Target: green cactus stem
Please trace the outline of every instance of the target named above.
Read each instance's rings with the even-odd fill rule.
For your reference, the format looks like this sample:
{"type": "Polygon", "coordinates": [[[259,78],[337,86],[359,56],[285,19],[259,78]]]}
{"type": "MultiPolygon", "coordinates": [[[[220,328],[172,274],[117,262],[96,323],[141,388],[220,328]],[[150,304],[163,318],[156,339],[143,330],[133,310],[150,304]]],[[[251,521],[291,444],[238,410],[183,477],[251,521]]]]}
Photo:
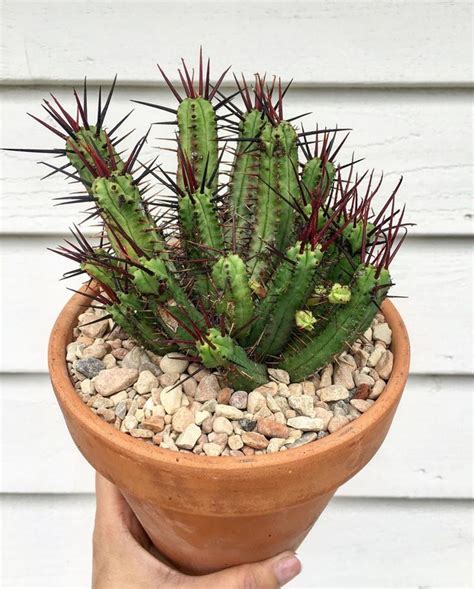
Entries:
{"type": "Polygon", "coordinates": [[[279,202],[277,194],[277,172],[278,162],[274,154],[276,144],[272,124],[266,123],[262,130],[260,138],[261,149],[255,213],[255,225],[250,242],[249,251],[250,260],[248,265],[252,281],[259,283],[266,267],[266,263],[263,255],[268,245],[274,242],[279,220],[279,202]]]}
{"type": "Polygon", "coordinates": [[[202,260],[216,258],[224,248],[224,237],[217,211],[213,201],[212,194],[208,188],[189,195],[184,195],[179,202],[179,216],[184,246],[191,259],[201,261],[195,263],[200,265],[200,272],[195,278],[195,287],[198,293],[206,298],[205,306],[208,306],[207,299],[213,291],[213,287],[210,280],[210,265],[202,260]]]}
{"type": "Polygon", "coordinates": [[[144,208],[140,193],[130,174],[121,175],[113,174],[110,178],[100,177],[95,179],[92,185],[92,192],[101,211],[102,216],[108,225],[112,229],[108,231],[110,241],[117,255],[123,255],[123,247],[126,253],[131,259],[136,259],[141,252],[150,257],[165,248],[164,242],[158,232],[150,215],[144,208]],[[119,244],[114,232],[122,237],[119,244]]]}
{"type": "Polygon", "coordinates": [[[235,254],[229,254],[228,256],[220,258],[213,267],[212,274],[215,284],[222,292],[223,297],[220,306],[223,312],[227,317],[234,332],[236,332],[236,338],[239,340],[243,339],[249,330],[254,310],[254,306],[245,264],[239,255],[235,254]]]}
{"type": "MultiPolygon", "coordinates": [[[[196,326],[200,329],[205,329],[205,324],[202,315],[196,308],[178,282],[172,275],[165,260],[155,258],[151,260],[142,259],[139,260],[144,269],[139,268],[132,270],[133,280],[136,287],[143,295],[155,295],[160,301],[164,298],[173,300],[175,304],[172,309],[167,309],[175,318],[187,328],[187,333],[194,330],[196,326]]],[[[181,335],[185,337],[183,332],[181,335]]]]}
{"type": "MultiPolygon", "coordinates": [[[[218,148],[217,125],[215,111],[210,101],[202,97],[183,99],[178,108],[177,115],[179,134],[179,145],[185,155],[191,163],[197,181],[201,183],[206,173],[212,173],[216,170],[218,161],[218,148]]],[[[185,185],[182,166],[178,165],[178,186],[183,190],[185,185]]],[[[217,189],[218,181],[217,174],[214,174],[210,187],[213,192],[217,189]]]]}
{"type": "Polygon", "coordinates": [[[287,370],[293,382],[298,382],[322,367],[343,350],[345,345],[350,345],[362,333],[368,328],[379,308],[379,304],[384,297],[387,289],[378,287],[390,284],[390,276],[387,270],[382,270],[378,277],[376,267],[362,265],[357,269],[353,283],[351,287],[352,293],[351,300],[344,305],[338,305],[335,309],[323,330],[317,333],[294,350],[290,347],[288,351],[283,354],[283,360],[278,367],[287,370]]]}
{"type": "Polygon", "coordinates": [[[295,219],[294,202],[299,191],[297,175],[298,162],[297,155],[297,133],[291,125],[283,121],[274,127],[269,123],[264,124],[260,137],[261,152],[260,156],[255,215],[255,229],[252,236],[249,248],[250,259],[249,268],[252,280],[259,283],[267,268],[265,253],[268,245],[275,245],[280,251],[285,250],[294,234],[294,225],[295,219]]]}
{"type": "Polygon", "coordinates": [[[217,211],[212,201],[212,195],[209,189],[194,193],[192,197],[193,206],[196,219],[196,227],[199,233],[199,242],[204,249],[204,253],[208,250],[208,254],[220,252],[224,249],[224,244],[222,231],[218,217],[217,211]]]}
{"type": "MultiPolygon", "coordinates": [[[[288,251],[286,260],[282,260],[282,265],[289,267],[276,273],[275,283],[271,285],[266,299],[263,300],[257,311],[263,315],[265,323],[259,322],[261,329],[256,345],[256,352],[259,357],[275,356],[284,348],[295,326],[295,314],[305,303],[315,286],[316,280],[316,269],[319,265],[323,255],[320,248],[313,250],[308,245],[301,250],[301,246],[298,244],[288,251]],[[286,279],[283,283],[282,278],[286,279]]],[[[254,329],[253,336],[257,335],[254,329]]]]}
{"type": "Polygon", "coordinates": [[[310,194],[314,192],[319,187],[322,194],[327,194],[329,193],[335,178],[336,169],[333,163],[329,161],[327,161],[323,168],[323,162],[322,159],[318,157],[311,158],[304,165],[302,173],[302,182],[306,191],[310,194]],[[323,169],[326,171],[323,174],[323,169]]]}
{"type": "Polygon", "coordinates": [[[88,185],[92,185],[95,178],[94,170],[96,165],[96,161],[93,156],[94,153],[102,160],[106,162],[119,174],[123,173],[125,165],[113,146],[107,133],[102,129],[98,130],[93,124],[87,129],[82,127],[75,133],[74,137],[69,137],[66,142],[66,148],[69,160],[77,171],[82,181],[88,185]]]}
{"type": "Polygon", "coordinates": [[[244,115],[243,119],[239,124],[239,136],[234,160],[233,173],[230,186],[230,219],[235,227],[237,239],[249,233],[257,191],[257,181],[259,168],[260,150],[254,141],[259,138],[266,119],[259,110],[253,109],[244,115]]]}
{"type": "Polygon", "coordinates": [[[268,382],[268,375],[265,366],[257,363],[251,360],[243,348],[237,345],[231,337],[221,334],[217,328],[212,328],[207,332],[205,343],[198,343],[197,346],[203,364],[208,368],[213,368],[222,367],[227,369],[227,376],[231,385],[246,390],[251,388],[268,382]]]}
{"type": "Polygon", "coordinates": [[[279,220],[276,232],[275,241],[277,249],[284,251],[294,237],[295,209],[295,202],[299,194],[298,177],[298,153],[297,149],[298,141],[298,137],[296,132],[292,125],[286,122],[282,122],[274,129],[273,134],[275,138],[276,146],[274,153],[277,158],[276,170],[277,182],[273,188],[277,191],[279,198],[279,220]]]}
{"type": "Polygon", "coordinates": [[[160,343],[159,339],[163,339],[162,333],[157,326],[155,326],[151,320],[151,315],[143,311],[137,299],[133,300],[130,295],[120,293],[120,304],[112,304],[106,307],[107,312],[109,313],[113,321],[140,344],[149,350],[159,355],[165,354],[171,351],[175,351],[178,347],[168,344],[160,343]]]}

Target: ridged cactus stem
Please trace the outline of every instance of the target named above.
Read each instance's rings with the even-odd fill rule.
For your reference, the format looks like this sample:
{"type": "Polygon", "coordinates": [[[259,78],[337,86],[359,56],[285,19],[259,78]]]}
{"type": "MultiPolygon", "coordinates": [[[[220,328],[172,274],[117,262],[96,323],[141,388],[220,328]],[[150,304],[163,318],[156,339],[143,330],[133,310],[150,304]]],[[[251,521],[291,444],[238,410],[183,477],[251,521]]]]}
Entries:
{"type": "Polygon", "coordinates": [[[164,249],[165,245],[154,224],[153,220],[144,208],[140,193],[130,174],[120,175],[113,174],[110,178],[100,177],[95,179],[92,187],[92,191],[104,220],[110,228],[108,232],[110,241],[117,255],[122,256],[124,252],[132,259],[136,260],[142,252],[150,257],[164,249]]]}
{"type": "Polygon", "coordinates": [[[254,387],[268,382],[268,376],[267,371],[264,365],[256,363],[250,359],[244,349],[234,342],[233,338],[221,334],[219,330],[215,328],[211,328],[207,333],[205,343],[198,343],[197,346],[203,364],[208,368],[214,368],[221,367],[226,369],[229,383],[235,388],[246,390],[250,390],[254,387]]]}
{"type": "MultiPolygon", "coordinates": [[[[204,175],[214,175],[210,187],[213,193],[217,190],[218,178],[214,172],[218,164],[218,144],[216,115],[211,102],[201,97],[184,99],[180,104],[177,111],[177,116],[179,132],[178,139],[180,148],[191,164],[198,183],[202,182],[204,175]]],[[[182,163],[178,167],[177,184],[182,190],[186,186],[183,177],[182,163]]]]}
{"type": "Polygon", "coordinates": [[[171,346],[175,351],[176,347],[169,343],[163,344],[158,341],[164,337],[158,327],[154,325],[153,317],[150,313],[143,310],[138,299],[134,298],[132,300],[133,295],[126,295],[120,292],[120,303],[107,306],[107,311],[111,316],[112,320],[124,330],[128,334],[137,340],[140,344],[145,346],[151,351],[159,355],[169,353],[171,346]]]}
{"type": "Polygon", "coordinates": [[[252,218],[257,190],[257,180],[259,167],[260,151],[254,140],[258,139],[265,121],[261,112],[257,110],[252,110],[245,114],[239,125],[239,141],[237,145],[230,188],[230,215],[234,220],[237,239],[249,233],[249,224],[252,218]]]}
{"type": "Polygon", "coordinates": [[[195,229],[199,234],[200,242],[204,248],[209,248],[209,254],[220,252],[224,249],[224,242],[221,227],[216,208],[212,201],[212,193],[207,188],[205,191],[194,193],[192,199],[195,217],[195,229]]]}
{"type": "Polygon", "coordinates": [[[250,324],[254,310],[254,306],[245,264],[238,254],[231,254],[227,256],[220,258],[213,267],[212,275],[216,286],[223,292],[223,298],[219,307],[229,320],[238,340],[245,337],[250,328],[250,324]]]}
{"type": "Polygon", "coordinates": [[[95,178],[93,171],[95,167],[95,162],[92,154],[96,154],[102,161],[107,162],[120,175],[124,170],[125,164],[112,145],[106,132],[102,129],[98,132],[96,126],[90,125],[88,129],[83,127],[76,131],[74,137],[69,137],[66,142],[66,148],[69,161],[77,171],[82,181],[87,185],[91,186],[95,178]]]}
{"type": "Polygon", "coordinates": [[[278,295],[273,298],[270,292],[268,296],[269,303],[267,307],[266,320],[256,346],[256,352],[259,357],[274,356],[281,352],[290,338],[292,332],[295,328],[295,313],[304,306],[307,299],[315,287],[316,281],[316,269],[319,265],[323,254],[319,247],[313,250],[307,245],[301,253],[298,244],[288,254],[289,261],[285,260],[281,264],[289,266],[289,271],[282,272],[288,280],[283,284],[278,284],[278,295]]]}
{"type": "Polygon", "coordinates": [[[331,161],[327,161],[325,166],[321,158],[315,157],[310,159],[304,164],[302,174],[302,182],[305,189],[309,194],[313,193],[319,186],[322,194],[329,194],[331,188],[335,178],[336,170],[334,165],[331,161]]]}
{"type": "Polygon", "coordinates": [[[180,200],[179,211],[181,226],[184,230],[183,236],[185,240],[183,244],[191,259],[202,260],[196,263],[200,264],[201,270],[199,274],[195,279],[195,289],[204,297],[203,302],[207,307],[209,295],[213,292],[213,287],[210,279],[211,265],[203,260],[207,258],[211,259],[219,256],[224,248],[224,242],[223,233],[217,211],[213,201],[212,194],[208,188],[201,192],[196,192],[192,196],[186,195],[180,200]]]}
{"type": "Polygon", "coordinates": [[[274,242],[279,223],[280,207],[280,200],[277,194],[278,169],[282,158],[275,154],[277,146],[272,125],[266,122],[261,134],[261,149],[255,215],[255,226],[249,248],[249,260],[248,265],[252,282],[259,283],[266,268],[264,253],[269,244],[274,242]]]}
{"type": "Polygon", "coordinates": [[[374,267],[361,265],[356,272],[351,288],[351,300],[346,304],[335,307],[330,320],[320,332],[316,334],[302,345],[295,346],[296,350],[289,347],[287,352],[283,354],[283,360],[278,367],[288,371],[293,382],[298,382],[322,367],[344,348],[345,344],[351,344],[362,333],[368,328],[378,310],[378,304],[384,297],[390,283],[390,276],[387,270],[382,270],[377,278],[377,271],[374,267]]]}
{"type": "MultiPolygon", "coordinates": [[[[118,283],[117,278],[120,272],[117,263],[117,273],[111,268],[110,261],[102,263],[98,261],[87,261],[81,264],[81,269],[94,279],[108,292],[113,294],[112,299],[117,301],[107,306],[107,310],[114,322],[144,345],[149,345],[150,340],[152,349],[156,353],[166,353],[167,346],[156,342],[159,335],[165,331],[165,325],[157,313],[155,309],[151,310],[145,307],[144,301],[133,293],[116,292],[118,283]]],[[[99,257],[104,250],[96,249],[94,256],[99,257]]]]}
{"type": "MultiPolygon", "coordinates": [[[[176,279],[172,276],[170,271],[167,266],[166,262],[157,258],[151,260],[141,259],[140,261],[144,269],[138,268],[133,271],[134,283],[138,291],[146,295],[153,295],[162,299],[164,291],[168,299],[173,300],[175,305],[167,310],[188,329],[187,333],[194,330],[196,326],[202,330],[206,328],[205,323],[201,314],[196,308],[176,279]]],[[[185,333],[180,333],[180,336],[186,338],[185,333]]]]}
{"type": "Polygon", "coordinates": [[[275,240],[276,246],[280,251],[285,251],[294,235],[295,211],[295,202],[299,193],[298,178],[298,149],[297,147],[298,137],[296,132],[292,125],[286,122],[282,122],[273,131],[277,146],[275,153],[278,157],[277,170],[277,183],[275,188],[278,193],[280,202],[279,219],[275,240]]]}

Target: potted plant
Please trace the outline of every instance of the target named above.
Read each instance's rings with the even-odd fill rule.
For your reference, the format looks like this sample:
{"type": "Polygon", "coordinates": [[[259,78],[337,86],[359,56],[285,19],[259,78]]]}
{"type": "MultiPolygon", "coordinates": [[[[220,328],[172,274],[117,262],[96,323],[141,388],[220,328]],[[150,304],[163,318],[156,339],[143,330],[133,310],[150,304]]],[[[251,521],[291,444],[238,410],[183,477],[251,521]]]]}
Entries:
{"type": "Polygon", "coordinates": [[[226,71],[213,84],[201,57],[196,75],[183,64],[179,90],[162,74],[178,103],[177,108],[141,103],[170,114],[176,126],[177,173],[139,157],[149,133],[125,154],[118,131],[128,116],[111,126],[105,120],[116,81],[103,102],[99,93],[97,118],[93,123],[85,84],[82,98],[74,91],[75,111],[70,112],[54,97],[42,105],[51,121],[38,120],[62,140],[59,148],[44,151],[65,160],[45,164],[80,186],[61,202],[87,204],[87,216],[100,224],[97,239],[89,243],[79,227],[58,251],[80,265],[68,275],[86,274],[91,280],[62,309],[50,338],[49,367],[53,386],[73,440],[93,467],[118,486],[157,548],[182,570],[203,573],[297,548],[339,486],[361,469],[375,454],[388,430],[408,376],[409,341],[400,315],[386,297],[392,282],[388,268],[406,233],[405,213],[394,204],[398,187],[378,205],[380,184],[372,173],[357,174],[356,161],[340,164],[337,157],[347,138],[346,130],[296,127],[296,119],[285,120],[283,108],[287,90],[279,80],[256,76],[253,86],[235,77],[236,91],[228,97],[219,90],[226,71]],[[153,185],[161,188],[158,196],[152,194],[153,185]]]}

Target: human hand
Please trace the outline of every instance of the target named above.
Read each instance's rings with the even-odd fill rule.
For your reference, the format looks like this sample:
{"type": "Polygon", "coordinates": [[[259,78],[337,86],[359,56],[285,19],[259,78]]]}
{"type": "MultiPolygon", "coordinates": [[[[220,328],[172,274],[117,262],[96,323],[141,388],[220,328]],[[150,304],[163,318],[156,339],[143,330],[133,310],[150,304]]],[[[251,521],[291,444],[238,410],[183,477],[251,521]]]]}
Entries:
{"type": "Polygon", "coordinates": [[[182,574],[163,562],[157,554],[148,537],[118,489],[98,473],[96,479],[96,514],[93,538],[93,568],[92,589],[208,589],[212,587],[219,589],[278,589],[296,576],[301,570],[301,563],[292,552],[286,552],[265,561],[233,567],[220,572],[204,576],[193,577],[182,574]]]}

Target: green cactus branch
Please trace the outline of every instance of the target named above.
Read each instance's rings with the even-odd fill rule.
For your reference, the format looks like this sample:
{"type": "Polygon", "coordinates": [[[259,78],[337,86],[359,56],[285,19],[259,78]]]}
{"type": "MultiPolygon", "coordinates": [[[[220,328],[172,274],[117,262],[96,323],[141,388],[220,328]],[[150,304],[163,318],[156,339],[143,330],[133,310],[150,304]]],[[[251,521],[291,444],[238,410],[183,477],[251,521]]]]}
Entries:
{"type": "Polygon", "coordinates": [[[252,361],[248,356],[244,349],[236,344],[231,337],[222,335],[217,329],[213,328],[207,333],[206,342],[198,345],[198,350],[205,366],[211,368],[222,367],[226,369],[230,383],[237,388],[245,390],[265,383],[269,380],[265,366],[252,361]]]}
{"type": "Polygon", "coordinates": [[[257,188],[257,179],[259,170],[260,150],[254,142],[259,139],[263,127],[265,123],[265,119],[259,110],[254,109],[244,115],[243,119],[239,124],[238,142],[235,155],[229,196],[230,204],[230,210],[229,215],[235,226],[237,238],[241,238],[249,233],[249,227],[252,220],[257,188]]]}
{"type": "Polygon", "coordinates": [[[138,187],[134,185],[132,176],[128,174],[122,175],[114,174],[109,178],[100,177],[95,179],[92,185],[92,191],[103,218],[109,228],[108,233],[111,244],[117,255],[122,255],[121,247],[124,247],[128,256],[133,259],[138,257],[140,251],[150,257],[165,249],[165,243],[158,231],[151,217],[144,208],[142,199],[138,187]],[[119,246],[117,239],[111,227],[115,228],[115,233],[119,232],[125,237],[119,246]]]}
{"type": "Polygon", "coordinates": [[[328,362],[347,345],[352,344],[370,325],[388,289],[385,285],[391,285],[390,276],[387,270],[383,270],[378,277],[375,267],[362,265],[356,271],[351,288],[351,299],[347,304],[335,307],[330,319],[322,331],[318,332],[312,337],[305,340],[303,344],[292,344],[283,355],[283,360],[278,366],[287,371],[295,382],[301,380],[328,362]]]}
{"type": "Polygon", "coordinates": [[[216,285],[222,292],[222,299],[218,304],[218,310],[226,315],[238,341],[244,339],[249,330],[254,312],[254,304],[244,261],[236,254],[229,254],[228,256],[220,258],[213,267],[212,275],[216,285]]]}
{"type": "MultiPolygon", "coordinates": [[[[202,182],[206,169],[213,170],[217,167],[218,157],[217,125],[215,112],[211,102],[201,97],[196,98],[185,98],[178,107],[177,115],[179,134],[179,146],[192,165],[193,171],[198,183],[202,182]]],[[[178,184],[182,190],[185,186],[181,164],[178,169],[178,184]]],[[[218,179],[216,174],[210,187],[214,192],[217,188],[218,179]]]]}
{"type": "MultiPolygon", "coordinates": [[[[256,352],[259,357],[274,357],[282,351],[295,327],[295,313],[304,306],[316,283],[317,278],[316,269],[321,262],[322,254],[320,247],[312,251],[307,245],[300,253],[298,244],[288,252],[287,257],[292,262],[289,274],[289,280],[280,289],[279,296],[270,301],[270,311],[265,325],[256,345],[256,352]]],[[[288,266],[287,260],[281,263],[288,266]]]]}

